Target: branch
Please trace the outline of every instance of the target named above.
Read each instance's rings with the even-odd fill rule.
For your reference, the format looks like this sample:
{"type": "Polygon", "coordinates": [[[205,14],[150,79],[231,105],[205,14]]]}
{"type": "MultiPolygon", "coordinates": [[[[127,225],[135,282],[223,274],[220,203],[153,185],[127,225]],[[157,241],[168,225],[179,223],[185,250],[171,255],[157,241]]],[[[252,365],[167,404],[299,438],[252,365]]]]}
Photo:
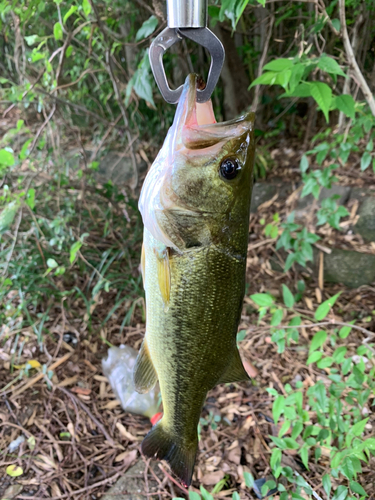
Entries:
{"type": "Polygon", "coordinates": [[[350,42],[346,24],[345,7],[345,0],[339,0],[339,14],[340,18],[341,30],[344,46],[348,62],[354,74],[357,78],[359,85],[364,96],[370,108],[372,114],[375,118],[375,102],[374,97],[359,67],[354,54],[352,46],[350,42]]]}
{"type": "MultiPolygon", "coordinates": [[[[273,14],[271,14],[270,19],[270,23],[269,28],[266,40],[263,49],[262,55],[259,62],[258,74],[257,77],[261,76],[263,67],[267,56],[270,39],[272,34],[273,26],[275,18],[273,14]]],[[[255,112],[258,106],[260,98],[261,92],[261,86],[258,84],[255,88],[254,99],[251,107],[251,111],[255,112]]]]}
{"type": "Polygon", "coordinates": [[[111,79],[112,85],[115,93],[116,99],[122,115],[125,127],[125,131],[128,143],[133,168],[135,177],[134,184],[134,189],[138,183],[138,173],[137,164],[134,151],[132,138],[131,136],[127,114],[121,95],[110,61],[110,46],[107,39],[106,33],[101,20],[96,6],[93,0],[89,0],[94,12],[97,19],[98,26],[100,30],[107,45],[105,53],[105,62],[107,71],[111,79]]]}

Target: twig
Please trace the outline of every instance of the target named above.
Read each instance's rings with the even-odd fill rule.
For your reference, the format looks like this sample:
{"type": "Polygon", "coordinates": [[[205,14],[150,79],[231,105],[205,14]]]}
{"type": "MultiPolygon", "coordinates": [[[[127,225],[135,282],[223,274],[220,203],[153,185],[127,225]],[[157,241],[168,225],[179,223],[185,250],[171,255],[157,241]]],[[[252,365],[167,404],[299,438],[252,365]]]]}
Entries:
{"type": "Polygon", "coordinates": [[[297,328],[295,329],[308,328],[322,326],[345,326],[358,330],[367,335],[374,337],[375,333],[368,330],[362,327],[348,323],[335,321],[336,320],[331,320],[333,321],[327,321],[315,323],[298,325],[296,326],[290,326],[292,325],[284,326],[280,325],[278,328],[282,329],[297,328]]]}
{"type": "Polygon", "coordinates": [[[63,387],[61,386],[55,385],[54,387],[58,388],[60,390],[70,397],[70,398],[75,400],[78,405],[82,408],[101,431],[111,446],[116,447],[116,444],[112,438],[108,433],[105,428],[99,421],[91,412],[89,408],[78,398],[69,391],[63,387]]]}
{"type": "MultiPolygon", "coordinates": [[[[115,479],[124,473],[121,471],[108,478],[93,484],[77,490],[55,497],[50,497],[49,500],[58,500],[79,494],[84,493],[88,490],[101,486],[115,480],[115,479]]],[[[46,497],[20,495],[16,498],[27,500],[42,500],[46,497]]]]}
{"type": "MultiPolygon", "coordinates": [[[[275,18],[273,14],[271,14],[269,27],[266,40],[265,41],[262,54],[260,59],[257,77],[261,76],[264,64],[267,56],[270,39],[272,34],[273,26],[275,18]]],[[[255,86],[254,99],[251,107],[251,111],[255,112],[258,106],[261,94],[261,85],[255,86]]]]}
{"type": "Polygon", "coordinates": [[[8,254],[6,259],[6,263],[3,272],[3,277],[6,274],[11,260],[17,240],[20,224],[22,220],[22,208],[21,206],[15,228],[14,237],[11,248],[8,254]]]}
{"type": "Polygon", "coordinates": [[[94,151],[92,153],[90,158],[90,162],[94,161],[97,155],[107,138],[120,120],[122,116],[122,114],[120,114],[113,123],[109,126],[98,145],[94,151]]]}
{"type": "MultiPolygon", "coordinates": [[[[13,398],[18,396],[26,390],[33,386],[33,385],[39,381],[44,378],[45,373],[40,373],[31,379],[23,386],[19,389],[14,392],[11,397],[13,400],[13,398]]],[[[66,354],[61,358],[60,358],[47,369],[50,371],[52,371],[69,359],[72,355],[74,353],[70,352],[66,354]]],[[[2,391],[1,389],[0,392],[2,391]]]]}
{"type": "Polygon", "coordinates": [[[33,151],[40,136],[42,132],[48,123],[52,118],[56,110],[56,103],[54,103],[52,109],[50,113],[45,120],[37,132],[32,143],[29,151],[29,155],[31,155],[32,151],[33,151]]]}
{"type": "Polygon", "coordinates": [[[161,471],[177,486],[186,494],[188,494],[188,490],[176,481],[163,467],[159,462],[158,466],[161,471]]]}
{"type": "Polygon", "coordinates": [[[361,89],[373,115],[375,118],[375,102],[374,97],[360,69],[356,60],[352,46],[350,42],[346,24],[345,5],[345,0],[339,0],[339,12],[342,36],[345,50],[348,61],[351,67],[353,72],[356,77],[361,89]]]}

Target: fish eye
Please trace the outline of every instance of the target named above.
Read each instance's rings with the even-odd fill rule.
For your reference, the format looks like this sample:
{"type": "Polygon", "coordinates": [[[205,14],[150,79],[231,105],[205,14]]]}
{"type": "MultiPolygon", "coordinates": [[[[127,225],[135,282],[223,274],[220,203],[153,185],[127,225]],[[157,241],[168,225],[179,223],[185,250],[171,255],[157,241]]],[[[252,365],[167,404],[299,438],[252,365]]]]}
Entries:
{"type": "Polygon", "coordinates": [[[220,166],[220,176],[226,180],[232,180],[237,176],[241,169],[240,163],[239,163],[237,159],[233,158],[225,158],[222,162],[220,166]]]}

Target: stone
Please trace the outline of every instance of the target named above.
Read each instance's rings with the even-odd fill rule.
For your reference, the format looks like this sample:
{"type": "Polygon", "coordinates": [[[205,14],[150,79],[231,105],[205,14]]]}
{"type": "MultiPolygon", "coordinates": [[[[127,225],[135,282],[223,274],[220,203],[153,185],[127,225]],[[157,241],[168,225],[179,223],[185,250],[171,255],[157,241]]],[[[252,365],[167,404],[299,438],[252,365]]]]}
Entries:
{"type": "MultiPolygon", "coordinates": [[[[135,465],[128,469],[124,475],[102,496],[102,500],[155,500],[159,498],[156,493],[159,485],[150,473],[148,475],[148,484],[149,492],[151,493],[155,492],[155,495],[146,495],[145,472],[145,463],[141,458],[135,465]]],[[[162,480],[163,476],[155,461],[148,467],[152,467],[155,474],[162,480]]]]}
{"type": "Polygon", "coordinates": [[[255,183],[253,187],[251,203],[251,213],[255,213],[260,205],[269,200],[273,198],[276,193],[277,189],[276,185],[263,182],[261,183],[255,183]]]}
{"type": "MultiPolygon", "coordinates": [[[[350,288],[356,288],[363,285],[371,285],[375,280],[375,255],[339,249],[332,249],[332,254],[324,254],[324,281],[343,284],[350,288]]],[[[318,252],[314,252],[316,273],[318,272],[319,261],[318,258],[318,252]]]]}
{"type": "Polygon", "coordinates": [[[352,187],[350,195],[350,200],[354,199],[360,201],[358,202],[363,202],[365,198],[369,196],[374,196],[375,198],[375,185],[374,188],[366,187],[365,188],[361,187],[352,187]]]}
{"type": "Polygon", "coordinates": [[[375,241],[375,197],[367,197],[361,204],[358,211],[359,218],[357,223],[354,227],[355,232],[359,233],[363,238],[367,242],[375,241]]]}

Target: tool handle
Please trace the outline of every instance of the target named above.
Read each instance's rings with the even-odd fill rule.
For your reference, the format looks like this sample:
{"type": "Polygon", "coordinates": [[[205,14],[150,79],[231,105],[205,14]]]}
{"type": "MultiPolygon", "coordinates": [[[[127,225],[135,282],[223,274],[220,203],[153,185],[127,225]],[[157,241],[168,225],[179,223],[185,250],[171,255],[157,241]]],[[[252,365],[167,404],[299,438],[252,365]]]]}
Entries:
{"type": "Polygon", "coordinates": [[[168,28],[203,28],[207,26],[207,10],[208,0],[167,0],[167,10],[168,28]]]}

